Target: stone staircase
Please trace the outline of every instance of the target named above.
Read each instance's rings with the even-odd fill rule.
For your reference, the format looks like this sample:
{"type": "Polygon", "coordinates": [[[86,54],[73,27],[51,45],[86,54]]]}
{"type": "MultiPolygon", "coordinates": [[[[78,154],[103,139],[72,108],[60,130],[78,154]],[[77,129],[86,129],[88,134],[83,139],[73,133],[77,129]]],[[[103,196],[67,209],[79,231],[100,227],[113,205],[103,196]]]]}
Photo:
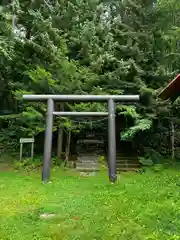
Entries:
{"type": "Polygon", "coordinates": [[[82,154],[79,154],[78,158],[77,159],[76,165],[76,169],[81,172],[94,172],[99,171],[100,167],[98,161],[99,156],[95,154],[91,153],[86,153],[82,154]]]}
{"type": "Polygon", "coordinates": [[[124,153],[119,153],[119,151],[116,155],[116,166],[117,172],[126,171],[136,171],[139,167],[140,169],[140,164],[138,160],[138,157],[134,155],[130,155],[128,156],[126,152],[126,154],[124,153]]]}
{"type": "MultiPolygon", "coordinates": [[[[81,172],[95,172],[100,170],[100,165],[98,162],[99,156],[95,154],[91,153],[87,153],[85,154],[80,154],[78,157],[76,164],[76,169],[81,172]]],[[[116,164],[117,173],[118,172],[127,171],[135,171],[140,168],[140,164],[138,160],[137,156],[136,156],[131,155],[128,158],[127,154],[121,153],[117,153],[116,164]]]]}
{"type": "Polygon", "coordinates": [[[90,138],[91,139],[86,138],[86,139],[79,140],[77,143],[76,149],[77,153],[76,170],[80,171],[81,172],[85,172],[90,173],[94,172],[94,173],[100,170],[99,159],[102,154],[103,156],[103,150],[102,145],[103,147],[104,142],[99,140],[90,138]]]}
{"type": "MultiPolygon", "coordinates": [[[[78,141],[76,146],[77,158],[76,165],[76,169],[80,172],[94,172],[94,173],[100,170],[100,165],[99,160],[100,156],[104,156],[105,154],[103,147],[103,141],[102,141],[95,139],[90,138],[86,138],[78,141]]],[[[116,166],[117,172],[124,171],[136,171],[139,167],[140,169],[140,164],[138,160],[138,158],[135,151],[130,147],[127,148],[126,144],[123,145],[124,141],[121,145],[121,149],[117,149],[116,158],[116,166]]]]}

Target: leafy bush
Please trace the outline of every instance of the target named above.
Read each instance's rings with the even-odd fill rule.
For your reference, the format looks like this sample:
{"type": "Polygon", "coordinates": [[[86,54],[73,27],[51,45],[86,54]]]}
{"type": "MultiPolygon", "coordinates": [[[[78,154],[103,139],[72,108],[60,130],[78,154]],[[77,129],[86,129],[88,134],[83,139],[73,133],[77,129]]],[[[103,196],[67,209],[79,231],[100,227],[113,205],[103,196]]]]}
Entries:
{"type": "Polygon", "coordinates": [[[15,161],[14,165],[15,169],[22,169],[22,168],[27,170],[31,170],[35,169],[39,167],[41,167],[42,163],[42,162],[41,158],[26,158],[21,161],[15,161]]]}
{"type": "Polygon", "coordinates": [[[121,138],[122,140],[131,139],[140,131],[145,131],[150,129],[152,125],[152,121],[148,119],[140,119],[136,120],[136,125],[135,125],[131,127],[127,130],[121,133],[121,138]]]}
{"type": "Polygon", "coordinates": [[[55,156],[53,157],[52,158],[52,163],[54,166],[58,166],[63,167],[64,166],[64,162],[63,159],[61,159],[56,156],[55,156]]]}
{"type": "Polygon", "coordinates": [[[153,165],[153,161],[149,158],[141,157],[139,157],[139,162],[144,166],[152,166],[153,165]]]}
{"type": "Polygon", "coordinates": [[[160,172],[164,170],[164,165],[162,164],[155,164],[154,167],[153,165],[151,169],[155,172],[160,172]]]}
{"type": "Polygon", "coordinates": [[[103,169],[107,168],[107,162],[105,156],[100,156],[98,160],[101,168],[103,169]]]}
{"type": "MultiPolygon", "coordinates": [[[[36,169],[42,166],[43,162],[43,157],[34,157],[36,158],[31,159],[33,158],[25,158],[21,161],[17,161],[17,159],[14,163],[15,170],[16,169],[22,169],[31,170],[36,169]]],[[[52,165],[54,166],[58,166],[62,168],[64,168],[65,167],[64,162],[63,160],[56,157],[52,157],[52,165]]]]}

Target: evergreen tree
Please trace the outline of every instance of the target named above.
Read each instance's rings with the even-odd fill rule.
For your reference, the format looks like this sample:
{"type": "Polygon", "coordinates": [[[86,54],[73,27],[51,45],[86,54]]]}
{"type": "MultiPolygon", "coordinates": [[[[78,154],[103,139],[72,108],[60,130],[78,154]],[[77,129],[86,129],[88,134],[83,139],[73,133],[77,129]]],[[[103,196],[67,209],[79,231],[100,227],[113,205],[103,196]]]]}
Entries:
{"type": "MultiPolygon", "coordinates": [[[[121,134],[125,138],[130,138],[137,142],[142,142],[142,147],[152,149],[155,145],[149,145],[141,140],[146,134],[147,140],[151,138],[158,147],[156,152],[163,153],[162,136],[157,135],[157,127],[162,130],[164,122],[173,118],[175,122],[179,119],[176,102],[171,106],[162,102],[163,109],[159,107],[159,102],[155,101],[154,97],[161,88],[167,84],[167,80],[173,77],[178,73],[180,68],[179,62],[179,14],[180,4],[174,0],[165,1],[135,0],[112,1],[98,0],[79,0],[27,1],[2,1],[0,8],[0,77],[1,85],[0,92],[1,134],[0,141],[3,147],[5,142],[10,142],[11,148],[16,148],[19,137],[37,134],[44,131],[45,104],[41,103],[29,103],[22,101],[22,92],[60,94],[68,93],[87,94],[141,94],[143,101],[135,107],[117,104],[117,113],[132,118],[133,125],[121,134]]],[[[70,109],[79,110],[83,109],[90,110],[95,109],[104,110],[104,104],[72,104],[65,107],[70,109]]],[[[56,122],[54,131],[58,126],[60,121],[56,122]]],[[[166,132],[170,126],[165,124],[166,132]]]]}

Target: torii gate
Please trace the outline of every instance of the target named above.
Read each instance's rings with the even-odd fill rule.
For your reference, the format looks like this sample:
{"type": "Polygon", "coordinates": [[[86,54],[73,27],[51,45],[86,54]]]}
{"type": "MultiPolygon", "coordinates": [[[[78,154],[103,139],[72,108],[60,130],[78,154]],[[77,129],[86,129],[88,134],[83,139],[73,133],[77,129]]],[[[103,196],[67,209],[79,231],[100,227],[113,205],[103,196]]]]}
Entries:
{"type": "Polygon", "coordinates": [[[52,145],[53,123],[53,115],[60,116],[108,116],[108,146],[109,178],[110,182],[114,183],[117,179],[116,172],[116,142],[115,111],[115,102],[125,102],[129,101],[130,102],[139,100],[139,95],[23,95],[23,99],[36,101],[45,100],[47,101],[47,107],[46,128],[45,133],[44,150],[44,154],[42,174],[42,181],[46,182],[49,180],[50,176],[51,155],[52,151],[52,145]],[[70,101],[87,102],[85,101],[102,102],[108,102],[108,112],[56,112],[54,108],[54,101],[68,102],[70,101]]]}

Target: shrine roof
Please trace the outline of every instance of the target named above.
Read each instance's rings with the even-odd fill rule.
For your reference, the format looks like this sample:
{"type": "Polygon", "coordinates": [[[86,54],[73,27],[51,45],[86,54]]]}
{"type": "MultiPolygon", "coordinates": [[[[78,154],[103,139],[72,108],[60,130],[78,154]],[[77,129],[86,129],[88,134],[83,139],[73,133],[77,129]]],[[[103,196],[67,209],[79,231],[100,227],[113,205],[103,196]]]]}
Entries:
{"type": "Polygon", "coordinates": [[[170,99],[177,98],[180,94],[180,73],[177,77],[176,75],[176,78],[169,82],[169,84],[159,93],[158,97],[163,98],[161,99],[166,100],[170,98],[172,98],[170,99]]]}

